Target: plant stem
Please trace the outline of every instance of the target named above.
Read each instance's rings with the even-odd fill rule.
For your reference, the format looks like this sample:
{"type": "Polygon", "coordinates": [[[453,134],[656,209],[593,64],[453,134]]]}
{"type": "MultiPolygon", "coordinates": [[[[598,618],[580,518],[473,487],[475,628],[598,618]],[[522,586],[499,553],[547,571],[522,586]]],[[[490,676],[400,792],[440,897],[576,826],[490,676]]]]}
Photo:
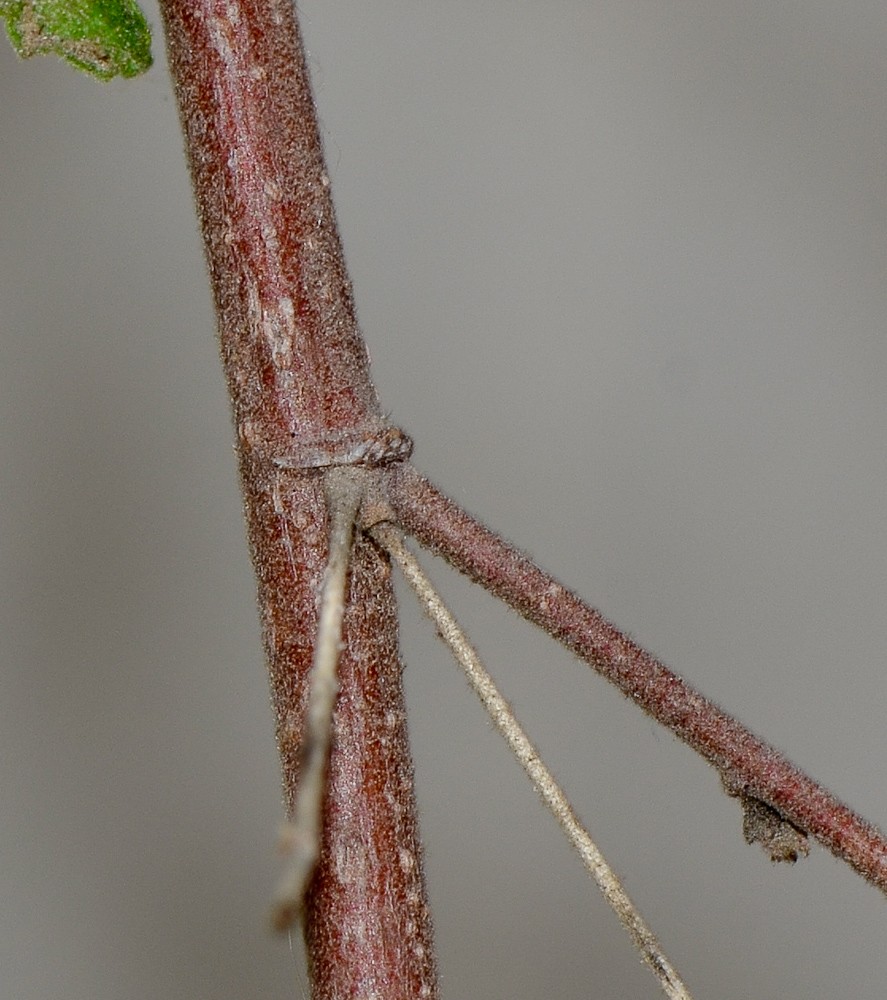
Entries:
{"type": "Polygon", "coordinates": [[[470,684],[542,799],[559,823],[574,849],[629,935],[642,960],[650,967],[664,993],[672,1000],[693,1000],[690,993],[654,934],[624,888],[618,877],[577,817],[565,793],[533,745],[481,661],[475,649],[405,543],[399,530],[390,525],[380,524],[371,530],[372,536],[387,550],[399,567],[444,641],[465,673],[470,684]]]}
{"type": "Polygon", "coordinates": [[[391,470],[388,493],[396,522],[423,544],[551,635],[622,690],[624,694],[698,752],[719,771],[727,792],[740,798],[746,811],[746,839],[759,839],[778,861],[777,853],[795,833],[795,854],[804,852],[804,836],[807,832],[883,892],[887,892],[887,842],[882,832],[847,807],[778,752],[693,689],[576,596],[536,566],[528,557],[498,537],[444,496],[408,464],[391,470]],[[754,817],[760,802],[775,812],[776,833],[761,832],[762,823],[754,817]]]}
{"type": "Polygon", "coordinates": [[[322,815],[330,750],[332,741],[333,716],[338,688],[337,667],[342,637],[342,623],[345,608],[348,564],[354,533],[355,521],[362,497],[364,470],[347,467],[329,469],[325,475],[325,494],[330,520],[330,553],[325,578],[312,668],[308,680],[308,699],[300,754],[302,759],[300,780],[297,788],[286,846],[291,858],[274,900],[273,923],[278,931],[288,930],[301,913],[306,889],[319,857],[322,832],[322,815]]]}
{"type": "MultiPolygon", "coordinates": [[[[329,526],[323,492],[324,467],[400,460],[409,454],[409,440],[384,421],[370,378],[366,351],[357,326],[333,211],[302,46],[291,0],[162,0],[170,67],[175,83],[218,316],[221,351],[234,414],[241,479],[272,690],[287,809],[291,814],[299,778],[309,674],[318,623],[317,603],[327,560],[329,526]]],[[[306,899],[305,931],[313,993],[316,1000],[404,1000],[435,995],[435,967],[412,788],[412,765],[407,744],[395,606],[387,558],[368,539],[354,540],[324,816],[321,857],[306,899]]]]}
{"type": "MultiPolygon", "coordinates": [[[[360,515],[362,528],[391,519],[575,652],[712,763],[745,807],[749,834],[786,859],[803,852],[808,832],[887,892],[887,844],[883,835],[698,693],[518,552],[461,511],[409,466],[410,440],[385,420],[370,378],[366,349],[357,328],[292,0],[160,0],[217,310],[223,362],[232,403],[248,531],[256,573],[288,812],[292,810],[300,774],[300,751],[330,527],[323,492],[326,469],[357,464],[368,466],[368,498],[360,515]]],[[[435,995],[435,977],[406,733],[395,607],[387,557],[362,533],[355,538],[346,603],[320,861],[306,898],[306,935],[315,998],[397,1000],[435,995]]]]}

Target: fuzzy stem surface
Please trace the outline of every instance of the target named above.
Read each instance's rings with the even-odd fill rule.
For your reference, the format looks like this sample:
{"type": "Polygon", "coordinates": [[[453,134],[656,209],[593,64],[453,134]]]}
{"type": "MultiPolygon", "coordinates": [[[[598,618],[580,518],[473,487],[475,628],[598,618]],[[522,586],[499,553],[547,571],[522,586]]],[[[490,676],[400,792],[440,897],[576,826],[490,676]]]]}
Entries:
{"type": "Polygon", "coordinates": [[[409,464],[391,470],[388,495],[398,523],[421,543],[551,635],[622,690],[625,695],[692,747],[719,771],[727,793],[739,797],[746,811],[746,839],[759,839],[775,860],[791,860],[782,843],[795,834],[794,855],[804,853],[805,835],[809,834],[887,894],[887,841],[883,833],[798,769],[792,762],[706,698],[616,628],[601,615],[535,565],[527,556],[501,539],[437,490],[409,464]],[[760,802],[768,810],[776,832],[762,831],[763,824],[754,815],[760,802]]]}
{"type": "MultiPolygon", "coordinates": [[[[409,453],[409,440],[385,422],[370,378],[367,353],[356,321],[333,209],[305,60],[292,0],[161,0],[168,50],[216,306],[222,358],[232,405],[248,535],[257,578],[263,637],[269,669],[287,812],[291,814],[299,781],[309,676],[318,626],[318,602],[328,557],[329,525],[323,487],[325,468],[397,461],[409,453]]],[[[305,934],[314,1000],[415,1000],[436,995],[435,969],[412,784],[412,766],[407,739],[395,605],[388,560],[368,539],[357,537],[353,548],[345,610],[319,861],[305,901],[305,934]]]]}

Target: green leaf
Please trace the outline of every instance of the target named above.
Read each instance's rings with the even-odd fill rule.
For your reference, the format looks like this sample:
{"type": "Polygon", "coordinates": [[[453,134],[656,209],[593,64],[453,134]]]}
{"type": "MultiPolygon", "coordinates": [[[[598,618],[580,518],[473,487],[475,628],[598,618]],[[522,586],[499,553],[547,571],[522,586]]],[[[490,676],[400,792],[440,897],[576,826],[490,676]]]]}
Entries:
{"type": "Polygon", "coordinates": [[[0,15],[6,19],[6,26],[12,45],[21,57],[29,57],[37,54],[54,53],[78,68],[102,80],[108,80],[116,76],[132,77],[146,71],[152,63],[150,27],[135,0],[0,0],[0,15]]]}

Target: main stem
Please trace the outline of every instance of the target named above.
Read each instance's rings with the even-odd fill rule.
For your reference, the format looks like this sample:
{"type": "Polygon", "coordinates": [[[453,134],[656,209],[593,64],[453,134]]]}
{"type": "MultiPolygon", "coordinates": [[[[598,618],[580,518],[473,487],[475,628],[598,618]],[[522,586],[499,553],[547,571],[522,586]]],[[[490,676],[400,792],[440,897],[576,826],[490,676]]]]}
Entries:
{"type": "MultiPolygon", "coordinates": [[[[169,53],[218,315],[221,350],[233,410],[245,511],[255,569],[288,811],[292,810],[299,775],[308,679],[318,622],[318,603],[328,551],[328,523],[322,480],[328,467],[358,463],[376,466],[408,457],[410,441],[384,421],[369,374],[367,354],[356,323],[350,285],[346,275],[293,0],[161,0],[169,53]]],[[[358,536],[352,553],[319,863],[306,898],[304,927],[315,1000],[405,1000],[435,995],[435,971],[407,743],[395,606],[387,558],[364,536],[358,536]]]]}

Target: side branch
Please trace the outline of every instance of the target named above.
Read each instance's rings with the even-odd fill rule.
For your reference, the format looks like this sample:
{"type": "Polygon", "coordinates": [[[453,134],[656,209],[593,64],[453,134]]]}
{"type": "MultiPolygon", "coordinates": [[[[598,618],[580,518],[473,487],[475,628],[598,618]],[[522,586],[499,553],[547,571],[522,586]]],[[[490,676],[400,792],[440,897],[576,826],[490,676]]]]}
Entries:
{"type": "MultiPolygon", "coordinates": [[[[761,803],[773,810],[784,831],[795,828],[800,838],[807,832],[838,857],[846,861],[868,881],[887,893],[887,842],[883,834],[798,769],[794,764],[704,697],[608,622],[604,617],[537,567],[528,557],[491,532],[437,490],[410,465],[392,469],[388,497],[400,525],[424,545],[540,627],[616,685],[623,693],[703,756],[719,771],[727,792],[740,798],[747,813],[761,803]]],[[[753,824],[746,822],[746,833],[758,840],[753,824]]]]}

